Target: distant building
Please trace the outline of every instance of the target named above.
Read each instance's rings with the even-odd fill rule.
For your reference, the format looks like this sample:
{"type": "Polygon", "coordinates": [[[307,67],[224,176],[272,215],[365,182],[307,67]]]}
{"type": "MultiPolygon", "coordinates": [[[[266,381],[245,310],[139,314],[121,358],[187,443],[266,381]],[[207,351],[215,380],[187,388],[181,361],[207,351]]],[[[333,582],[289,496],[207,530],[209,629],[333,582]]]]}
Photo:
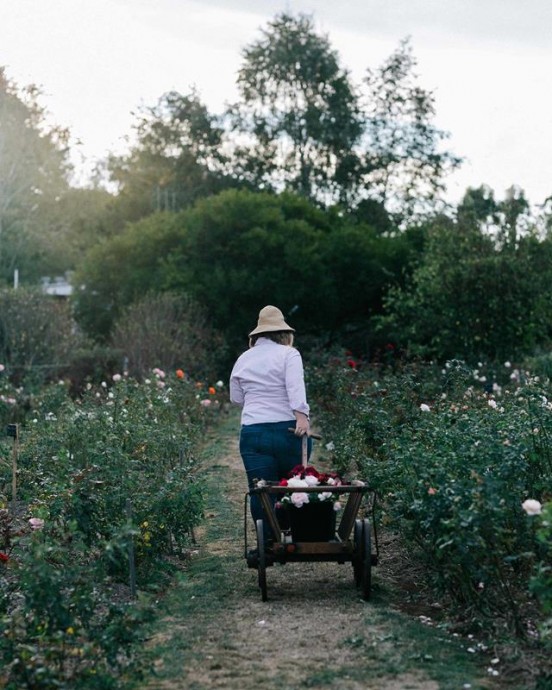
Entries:
{"type": "Polygon", "coordinates": [[[73,293],[73,287],[69,281],[69,277],[67,274],[66,276],[46,277],[41,278],[42,291],[45,293],[56,297],[67,298],[73,293]]]}

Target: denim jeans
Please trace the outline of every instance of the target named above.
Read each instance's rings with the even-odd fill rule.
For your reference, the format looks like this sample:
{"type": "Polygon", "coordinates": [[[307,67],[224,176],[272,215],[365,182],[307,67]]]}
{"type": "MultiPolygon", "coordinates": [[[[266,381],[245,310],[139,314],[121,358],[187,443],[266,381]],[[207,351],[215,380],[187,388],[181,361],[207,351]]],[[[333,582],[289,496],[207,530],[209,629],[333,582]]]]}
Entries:
{"type": "MultiPolygon", "coordinates": [[[[295,427],[295,419],[288,422],[264,423],[242,426],[240,434],[240,450],[247,476],[249,488],[255,488],[257,480],[261,479],[277,482],[281,479],[286,477],[291,469],[302,462],[302,439],[288,430],[295,427]]],[[[273,538],[272,532],[268,526],[259,498],[251,495],[251,512],[254,522],[259,519],[264,519],[264,529],[265,541],[273,538]]],[[[309,458],[312,448],[312,440],[308,438],[308,454],[309,458]]]]}

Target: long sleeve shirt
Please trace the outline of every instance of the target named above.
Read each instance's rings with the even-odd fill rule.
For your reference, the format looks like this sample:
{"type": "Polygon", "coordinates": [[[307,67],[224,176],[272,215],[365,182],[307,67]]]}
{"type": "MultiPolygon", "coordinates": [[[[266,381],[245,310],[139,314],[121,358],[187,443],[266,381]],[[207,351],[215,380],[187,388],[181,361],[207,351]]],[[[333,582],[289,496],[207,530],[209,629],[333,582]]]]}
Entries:
{"type": "Polygon", "coordinates": [[[242,425],[272,422],[293,421],[295,411],[309,415],[310,410],[306,400],[303,365],[300,353],[293,347],[278,344],[267,338],[259,337],[254,346],[242,354],[237,360],[233,368],[230,379],[230,401],[243,407],[241,418],[242,425]]]}

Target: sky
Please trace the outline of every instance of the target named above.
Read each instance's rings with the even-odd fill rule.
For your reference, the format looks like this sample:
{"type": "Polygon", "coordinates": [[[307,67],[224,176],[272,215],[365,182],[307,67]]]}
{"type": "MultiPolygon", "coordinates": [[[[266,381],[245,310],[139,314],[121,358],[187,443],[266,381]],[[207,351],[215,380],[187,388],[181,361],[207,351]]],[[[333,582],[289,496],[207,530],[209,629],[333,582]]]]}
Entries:
{"type": "Polygon", "coordinates": [[[173,89],[186,94],[194,86],[211,111],[217,113],[236,98],[236,75],[242,61],[243,48],[261,36],[260,31],[280,11],[311,15],[317,31],[327,36],[356,83],[360,83],[367,68],[377,68],[394,52],[402,39],[410,36],[421,86],[434,94],[436,110],[435,125],[451,134],[446,147],[465,161],[448,181],[448,201],[459,201],[468,186],[490,185],[499,199],[514,184],[522,188],[533,205],[541,204],[552,192],[552,0],[0,0],[0,64],[18,85],[37,84],[42,90],[41,103],[48,109],[51,121],[71,129],[76,170],[85,171],[109,152],[124,152],[138,108],[155,104],[162,94],[173,89]]]}

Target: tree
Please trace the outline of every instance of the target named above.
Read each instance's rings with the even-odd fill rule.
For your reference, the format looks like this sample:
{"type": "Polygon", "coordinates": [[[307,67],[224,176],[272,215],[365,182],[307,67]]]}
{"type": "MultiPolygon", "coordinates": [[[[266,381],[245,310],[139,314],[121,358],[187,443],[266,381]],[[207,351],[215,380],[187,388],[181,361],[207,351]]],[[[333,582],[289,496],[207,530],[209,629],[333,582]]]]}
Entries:
{"type": "Polygon", "coordinates": [[[126,307],[154,291],[159,292],[166,288],[164,261],[171,250],[182,240],[183,228],[179,214],[157,213],[128,226],[125,230],[89,250],[78,266],[73,279],[75,291],[72,299],[76,318],[82,329],[89,335],[99,341],[106,342],[109,338],[113,324],[120,316],[126,307]]]}
{"type": "Polygon", "coordinates": [[[23,279],[28,282],[36,281],[43,269],[56,263],[51,241],[59,231],[59,203],[68,189],[68,176],[70,169],[68,158],[68,131],[59,127],[50,127],[45,124],[45,112],[38,102],[40,92],[34,85],[21,90],[6,75],[4,70],[0,68],[0,280],[6,282],[11,281],[14,269],[18,268],[23,279]]]}
{"type": "Polygon", "coordinates": [[[416,64],[409,39],[405,39],[379,69],[367,69],[365,81],[367,89],[364,112],[366,124],[363,143],[361,185],[365,186],[368,197],[379,202],[390,212],[394,212],[400,222],[431,205],[444,187],[444,177],[461,163],[460,159],[446,151],[440,151],[440,144],[448,135],[431,124],[435,114],[434,95],[418,86],[415,71],[416,64]]]}
{"type": "Polygon", "coordinates": [[[234,129],[245,137],[245,143],[236,150],[238,173],[257,187],[292,190],[308,198],[326,202],[346,197],[358,164],[354,148],[362,133],[362,123],[357,96],[346,71],[340,67],[338,57],[326,37],[317,35],[310,19],[305,16],[294,17],[285,13],[277,16],[262,33],[262,37],[244,49],[244,61],[238,75],[238,84],[241,100],[233,109],[234,129]]]}
{"type": "Polygon", "coordinates": [[[218,117],[209,113],[196,92],[192,91],[188,96],[173,92],[165,93],[154,106],[142,110],[135,126],[135,142],[128,153],[122,156],[110,156],[107,162],[107,173],[111,182],[117,185],[118,191],[115,201],[119,218],[119,229],[125,222],[137,220],[156,211],[177,211],[190,205],[198,198],[215,193],[234,184],[227,171],[227,162],[223,149],[224,129],[218,117]]]}
{"type": "Polygon", "coordinates": [[[549,240],[541,241],[531,233],[521,237],[514,247],[503,243],[473,224],[443,218],[436,222],[430,232],[426,250],[406,287],[392,289],[385,302],[386,314],[379,327],[414,354],[440,358],[458,358],[476,362],[482,358],[506,360],[530,354],[536,346],[548,346],[552,337],[552,244],[549,240]]]}
{"type": "Polygon", "coordinates": [[[262,37],[246,48],[238,79],[241,100],[230,111],[234,129],[246,142],[234,148],[234,172],[256,186],[275,190],[288,189],[324,205],[338,202],[350,210],[364,204],[362,211],[377,212],[383,228],[387,223],[384,212],[393,214],[396,224],[428,208],[443,189],[445,176],[461,162],[458,158],[439,148],[447,135],[433,125],[435,107],[433,95],[418,85],[412,48],[408,40],[402,41],[398,48],[379,69],[368,69],[363,85],[357,87],[343,68],[327,37],[317,34],[311,19],[301,14],[295,18],[286,13],[277,16],[262,33],[262,37]]]}

